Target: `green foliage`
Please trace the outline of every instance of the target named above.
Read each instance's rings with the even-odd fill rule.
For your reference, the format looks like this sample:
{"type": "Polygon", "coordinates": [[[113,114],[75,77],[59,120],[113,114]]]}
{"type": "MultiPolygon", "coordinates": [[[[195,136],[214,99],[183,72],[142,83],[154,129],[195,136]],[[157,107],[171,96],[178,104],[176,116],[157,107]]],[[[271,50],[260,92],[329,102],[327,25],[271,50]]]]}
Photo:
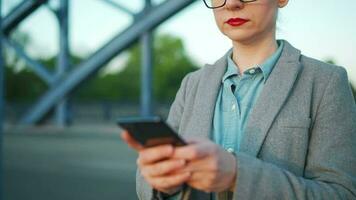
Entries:
{"type": "MultiPolygon", "coordinates": [[[[154,39],[153,80],[153,84],[154,98],[160,102],[172,101],[183,77],[189,72],[197,68],[186,54],[183,43],[181,39],[168,35],[159,35],[154,39]]],[[[129,49],[129,57],[123,71],[113,74],[98,75],[92,78],[81,86],[73,95],[76,100],[97,101],[105,100],[116,101],[129,101],[138,102],[140,97],[141,65],[140,43],[129,49]]],[[[15,62],[6,68],[6,99],[9,101],[31,101],[37,98],[48,89],[45,83],[38,78],[32,71],[27,68],[18,72],[14,68],[15,62]]],[[[56,58],[40,59],[39,62],[48,67],[48,70],[55,72],[56,58]]],[[[77,56],[72,56],[71,59],[72,64],[78,64],[83,59],[77,56]]]]}
{"type": "Polygon", "coordinates": [[[195,71],[196,67],[186,54],[182,41],[176,38],[167,35],[161,37],[157,42],[155,55],[157,55],[154,60],[154,66],[158,66],[154,70],[154,90],[155,94],[159,99],[164,100],[172,100],[176,93],[182,79],[188,72],[195,71]]]}
{"type": "Polygon", "coordinates": [[[5,76],[6,84],[5,97],[7,101],[13,101],[17,102],[24,101],[30,101],[36,99],[39,95],[43,93],[47,87],[45,83],[41,80],[31,71],[27,69],[23,70],[22,71],[18,73],[14,72],[12,68],[6,66],[5,71],[5,76]]]}
{"type": "Polygon", "coordinates": [[[334,59],[330,58],[326,60],[325,61],[325,62],[331,64],[335,65],[336,63],[334,59]]]}
{"type": "MultiPolygon", "coordinates": [[[[179,87],[181,80],[187,73],[196,69],[196,67],[186,54],[182,41],[178,38],[168,35],[159,35],[154,41],[153,76],[153,84],[154,98],[160,102],[172,101],[179,87]]],[[[141,49],[139,44],[135,44],[129,51],[129,57],[123,71],[117,74],[108,74],[104,76],[99,76],[91,80],[89,84],[87,84],[81,88],[77,97],[83,100],[97,99],[106,100],[115,100],[139,102],[141,79],[141,49]]]]}
{"type": "MultiPolygon", "coordinates": [[[[14,58],[16,59],[11,59],[11,62],[8,62],[5,68],[5,76],[6,86],[5,97],[7,101],[14,102],[21,102],[34,101],[48,89],[47,84],[36,75],[30,68],[26,67],[19,71],[15,68],[20,62],[19,58],[14,58]]],[[[37,61],[47,68],[51,73],[55,73],[55,68],[57,60],[56,56],[51,58],[43,59],[37,61]]],[[[71,56],[71,63],[80,63],[78,62],[83,59],[77,56],[71,56]]]]}

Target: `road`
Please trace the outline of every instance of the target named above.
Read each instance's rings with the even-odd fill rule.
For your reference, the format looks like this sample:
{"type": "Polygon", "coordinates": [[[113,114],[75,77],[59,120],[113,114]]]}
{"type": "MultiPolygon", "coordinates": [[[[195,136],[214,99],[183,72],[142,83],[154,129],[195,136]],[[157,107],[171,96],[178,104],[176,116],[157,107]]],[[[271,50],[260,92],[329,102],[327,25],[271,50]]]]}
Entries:
{"type": "Polygon", "coordinates": [[[86,127],[75,127],[64,129],[49,127],[41,128],[9,127],[5,129],[4,142],[4,194],[5,200],[121,200],[126,200],[137,199],[135,191],[135,167],[136,153],[128,148],[119,138],[119,129],[115,127],[109,127],[109,128],[91,125],[86,127]]]}

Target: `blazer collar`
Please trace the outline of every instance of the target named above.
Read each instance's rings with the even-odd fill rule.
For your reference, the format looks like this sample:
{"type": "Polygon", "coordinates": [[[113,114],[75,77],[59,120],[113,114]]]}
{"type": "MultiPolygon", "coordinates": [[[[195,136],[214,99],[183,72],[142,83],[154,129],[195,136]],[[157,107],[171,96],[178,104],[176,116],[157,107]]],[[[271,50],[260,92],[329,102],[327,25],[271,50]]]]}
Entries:
{"type": "MultiPolygon", "coordinates": [[[[263,88],[253,108],[248,119],[243,139],[242,138],[240,151],[248,154],[252,156],[257,156],[270,127],[289,94],[298,75],[301,68],[299,60],[301,52],[286,41],[284,41],[284,46],[281,55],[263,88]]],[[[196,127],[199,127],[199,135],[203,137],[209,137],[211,132],[215,104],[221,84],[221,80],[226,70],[227,64],[227,57],[231,50],[230,50],[213,65],[206,65],[202,72],[202,77],[198,87],[202,89],[197,94],[199,98],[197,99],[196,108],[197,120],[194,122],[196,127]]]]}

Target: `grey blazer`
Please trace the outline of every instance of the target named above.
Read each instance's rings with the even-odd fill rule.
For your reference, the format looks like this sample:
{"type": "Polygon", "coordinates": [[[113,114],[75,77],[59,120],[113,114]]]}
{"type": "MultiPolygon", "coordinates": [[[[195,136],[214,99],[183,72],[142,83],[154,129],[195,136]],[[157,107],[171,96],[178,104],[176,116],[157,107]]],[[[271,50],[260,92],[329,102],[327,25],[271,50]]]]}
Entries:
{"type": "MultiPolygon", "coordinates": [[[[356,199],[356,106],[351,91],[346,72],[344,68],[324,63],[302,55],[300,51],[284,40],[285,44],[281,56],[265,84],[263,89],[249,117],[241,144],[241,152],[237,153],[237,182],[234,198],[239,200],[252,199],[356,199]]],[[[183,136],[192,135],[208,138],[212,128],[212,122],[215,104],[222,77],[226,69],[227,54],[212,65],[207,65],[201,69],[188,74],[183,80],[181,86],[171,107],[167,122],[183,136]]],[[[140,199],[161,199],[160,194],[154,191],[144,180],[138,170],[137,175],[137,192],[140,199]]],[[[202,200],[210,199],[210,195],[201,191],[193,190],[190,199],[202,200]]]]}

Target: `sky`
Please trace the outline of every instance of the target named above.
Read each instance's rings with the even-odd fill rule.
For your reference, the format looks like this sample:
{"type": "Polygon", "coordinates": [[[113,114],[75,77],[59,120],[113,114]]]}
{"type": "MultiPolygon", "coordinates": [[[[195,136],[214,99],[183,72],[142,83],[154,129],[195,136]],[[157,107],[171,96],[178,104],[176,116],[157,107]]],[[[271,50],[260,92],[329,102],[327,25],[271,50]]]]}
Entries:
{"type": "MultiPolygon", "coordinates": [[[[337,65],[343,66],[347,70],[350,81],[356,86],[356,0],[350,0],[290,0],[289,4],[280,10],[278,22],[277,38],[289,41],[292,45],[301,50],[304,55],[321,60],[333,59],[337,65]]],[[[206,8],[201,0],[194,3],[158,27],[156,32],[172,34],[183,39],[186,49],[196,63],[201,67],[206,63],[213,63],[223,55],[232,45],[229,39],[221,34],[215,24],[212,11],[206,8]]],[[[82,55],[90,55],[125,28],[131,24],[132,17],[112,7],[100,0],[70,0],[70,47],[72,52],[82,55]]],[[[50,56],[56,54],[58,50],[58,30],[56,18],[47,7],[45,5],[19,25],[19,29],[30,34],[32,41],[28,53],[33,56],[50,56]]],[[[142,9],[144,0],[115,0],[134,12],[138,12],[142,9]]],[[[126,58],[125,53],[116,57],[109,65],[108,70],[114,70],[123,64],[126,58]]],[[[7,13],[10,9],[10,4],[20,0],[3,0],[3,13],[7,13]]],[[[59,0],[50,0],[50,6],[56,7],[59,0]]],[[[157,0],[153,2],[157,4],[163,0],[157,0]]]]}

